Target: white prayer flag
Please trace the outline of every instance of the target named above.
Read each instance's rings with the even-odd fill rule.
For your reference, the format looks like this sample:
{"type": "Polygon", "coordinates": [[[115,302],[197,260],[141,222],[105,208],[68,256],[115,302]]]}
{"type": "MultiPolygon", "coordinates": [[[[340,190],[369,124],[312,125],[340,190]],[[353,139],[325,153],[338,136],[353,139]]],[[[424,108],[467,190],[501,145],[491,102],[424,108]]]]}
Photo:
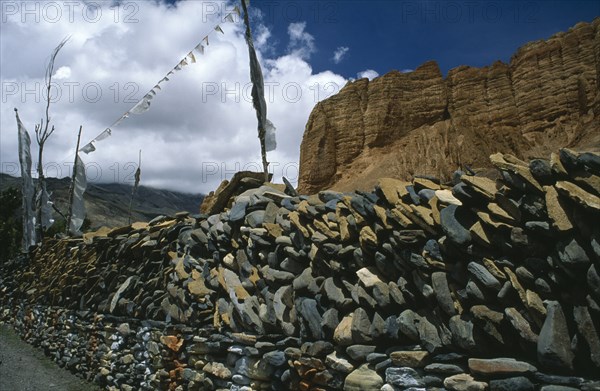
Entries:
{"type": "MultiPolygon", "coordinates": [[[[209,45],[209,32],[202,40],[199,44],[198,44],[171,70],[139,101],[134,106],[131,110],[127,112],[109,127],[115,127],[130,114],[140,114],[146,112],[149,108],[151,104],[151,100],[157,93],[157,91],[162,90],[160,84],[169,81],[169,76],[180,70],[191,63],[197,63],[197,58],[193,51],[197,51],[200,55],[204,55],[205,46],[209,45]]],[[[110,128],[109,128],[102,133],[89,143],[79,150],[86,153],[94,152],[95,148],[93,142],[102,140],[110,136],[110,128]]],[[[232,12],[227,14],[223,20],[229,22],[234,22],[233,13],[242,16],[239,7],[235,6],[232,12]]],[[[220,25],[215,25],[214,30],[224,34],[224,32],[220,25]]]]}
{"type": "Polygon", "coordinates": [[[79,233],[84,221],[86,213],[84,202],[83,195],[87,187],[87,182],[84,163],[77,154],[75,168],[75,175],[73,197],[73,202],[71,208],[71,219],[69,223],[69,231],[73,234],[79,233]]]}
{"type": "MultiPolygon", "coordinates": [[[[99,135],[93,140],[96,141],[101,141],[111,136],[112,130],[109,128],[107,128],[99,135]]],[[[123,116],[122,119],[126,118],[127,117],[123,116]]]]}
{"type": "Polygon", "coordinates": [[[35,211],[32,204],[34,195],[34,189],[33,180],[31,176],[31,170],[32,160],[30,152],[30,146],[31,140],[28,132],[20,120],[17,110],[15,109],[18,131],[19,160],[21,169],[22,187],[22,211],[23,221],[22,244],[22,250],[28,253],[29,247],[36,244],[35,223],[35,211]]]}
{"type": "Polygon", "coordinates": [[[45,181],[43,182],[41,192],[42,217],[42,226],[44,230],[48,229],[53,225],[55,221],[53,218],[53,209],[52,207],[53,203],[51,200],[51,194],[47,190],[45,181]]]}
{"type": "Polygon", "coordinates": [[[250,68],[250,76],[252,84],[252,95],[253,105],[256,112],[258,124],[258,136],[261,142],[261,149],[264,144],[265,152],[276,149],[275,131],[275,127],[267,118],[267,107],[264,95],[264,80],[262,71],[254,46],[247,9],[248,0],[242,0],[242,4],[244,9],[244,21],[246,26],[245,35],[245,39],[249,50],[250,68]]]}
{"type": "Polygon", "coordinates": [[[112,124],[108,127],[111,128],[115,127],[119,124],[125,119],[129,117],[129,112],[126,112],[117,120],[112,124]]]}
{"type": "Polygon", "coordinates": [[[276,129],[272,122],[268,119],[266,120],[265,133],[265,148],[266,152],[274,151],[275,150],[277,146],[276,139],[276,129]]]}
{"type": "Polygon", "coordinates": [[[136,114],[141,114],[147,111],[149,108],[151,104],[150,100],[152,99],[152,95],[148,94],[138,102],[130,111],[131,113],[136,114]]]}
{"type": "Polygon", "coordinates": [[[90,142],[78,150],[84,153],[88,154],[95,151],[96,149],[92,142],[90,142]]]}

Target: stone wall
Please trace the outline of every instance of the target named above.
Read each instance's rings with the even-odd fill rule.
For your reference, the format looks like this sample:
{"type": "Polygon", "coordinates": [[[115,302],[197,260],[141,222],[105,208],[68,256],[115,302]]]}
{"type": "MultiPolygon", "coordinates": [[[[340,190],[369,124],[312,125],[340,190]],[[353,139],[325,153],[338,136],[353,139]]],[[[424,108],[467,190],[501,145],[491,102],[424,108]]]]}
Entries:
{"type": "Polygon", "coordinates": [[[525,163],[510,155],[492,154],[490,161],[498,170],[497,180],[457,172],[453,183],[441,184],[434,178],[416,177],[410,182],[382,178],[374,191],[346,193],[326,191],[310,196],[293,196],[267,185],[237,195],[230,209],[211,216],[182,214],[113,230],[107,234],[89,234],[82,240],[47,241],[28,262],[4,264],[0,283],[2,320],[13,324],[26,340],[44,348],[57,362],[109,389],[302,389],[389,390],[420,389],[478,390],[599,389],[600,349],[600,278],[597,271],[600,253],[600,155],[578,154],[565,148],[547,160],[538,159],[525,163]]]}

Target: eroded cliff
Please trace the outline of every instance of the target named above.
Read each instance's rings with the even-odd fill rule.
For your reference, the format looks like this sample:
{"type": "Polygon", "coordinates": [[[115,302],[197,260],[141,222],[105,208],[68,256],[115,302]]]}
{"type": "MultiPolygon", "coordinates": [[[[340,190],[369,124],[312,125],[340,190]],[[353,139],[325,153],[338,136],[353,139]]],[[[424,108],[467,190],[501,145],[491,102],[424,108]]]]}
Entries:
{"type": "Polygon", "coordinates": [[[348,83],[338,94],[317,104],[309,118],[301,146],[299,187],[302,192],[311,193],[328,188],[343,190],[372,187],[378,177],[393,176],[406,179],[415,174],[428,174],[444,177],[463,165],[481,168],[489,167],[488,156],[495,152],[509,153],[522,158],[540,157],[562,146],[593,150],[600,147],[600,77],[600,17],[589,23],[579,23],[567,32],[558,33],[548,39],[525,44],[513,56],[509,64],[498,62],[483,68],[461,66],[450,70],[445,79],[435,61],[427,62],[411,73],[390,72],[371,81],[363,79],[348,83]]]}

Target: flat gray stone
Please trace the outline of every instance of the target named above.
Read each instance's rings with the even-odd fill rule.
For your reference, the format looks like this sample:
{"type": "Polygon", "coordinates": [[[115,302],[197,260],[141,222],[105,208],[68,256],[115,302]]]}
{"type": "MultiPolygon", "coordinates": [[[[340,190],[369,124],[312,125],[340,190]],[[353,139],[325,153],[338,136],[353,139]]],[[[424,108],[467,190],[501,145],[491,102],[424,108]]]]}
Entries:
{"type": "Polygon", "coordinates": [[[488,271],[486,267],[482,265],[475,262],[470,262],[467,267],[468,270],[475,279],[486,287],[495,291],[499,291],[501,287],[500,282],[488,271]]]}
{"type": "Polygon", "coordinates": [[[337,352],[334,352],[326,356],[325,361],[326,365],[331,368],[337,371],[344,373],[349,373],[353,371],[354,367],[348,360],[344,358],[339,356],[337,352]]]}
{"type": "Polygon", "coordinates": [[[465,372],[465,368],[461,366],[453,364],[437,363],[433,363],[424,367],[425,372],[432,373],[436,373],[443,374],[448,376],[465,372]]]}
{"type": "Polygon", "coordinates": [[[435,296],[441,309],[449,316],[456,315],[456,309],[452,298],[447,279],[446,273],[442,272],[434,272],[431,276],[433,291],[434,289],[435,296]]]}
{"type": "Polygon", "coordinates": [[[417,372],[417,371],[409,367],[391,367],[386,369],[385,374],[386,382],[392,385],[404,388],[411,387],[422,387],[425,385],[422,379],[417,372]]]}
{"type": "Polygon", "coordinates": [[[538,360],[542,366],[551,369],[562,370],[569,369],[573,370],[573,363],[574,355],[571,349],[571,340],[566,323],[566,319],[559,301],[548,301],[547,306],[547,314],[538,338],[537,351],[538,360]]]}
{"type": "Polygon", "coordinates": [[[419,333],[415,324],[418,319],[421,317],[413,311],[409,309],[402,312],[398,318],[398,323],[400,332],[411,340],[414,341],[419,341],[419,333]]]}
{"type": "Polygon", "coordinates": [[[533,343],[537,343],[538,335],[533,332],[529,323],[520,313],[519,311],[512,307],[510,307],[505,309],[505,313],[509,321],[512,326],[519,334],[521,338],[528,342],[533,343]]]}
{"type": "Polygon", "coordinates": [[[593,322],[588,308],[584,306],[574,306],[573,312],[576,325],[579,332],[583,337],[590,351],[590,356],[591,360],[597,368],[600,368],[600,342],[598,334],[593,322]]]}
{"type": "Polygon", "coordinates": [[[130,276],[123,282],[117,290],[112,299],[111,302],[109,310],[112,313],[115,309],[121,297],[128,289],[131,283],[135,276],[130,276]]]}
{"type": "Polygon", "coordinates": [[[246,209],[248,205],[248,202],[235,202],[230,211],[229,212],[229,219],[231,222],[235,222],[243,220],[246,214],[246,209]]]}
{"type": "Polygon", "coordinates": [[[470,321],[466,321],[461,319],[460,315],[456,315],[450,318],[449,325],[452,335],[452,341],[459,347],[467,351],[472,351],[476,349],[477,345],[474,339],[473,334],[473,323],[470,321]]]}
{"type": "Polygon", "coordinates": [[[367,364],[364,364],[352,372],[346,377],[343,390],[346,391],[380,391],[380,390],[384,383],[380,375],[375,371],[369,368],[367,364]]]}
{"type": "Polygon", "coordinates": [[[492,377],[515,376],[529,374],[536,372],[538,370],[534,366],[526,362],[516,360],[512,358],[505,358],[483,359],[472,358],[468,360],[470,372],[474,375],[478,375],[492,377]]]}
{"type": "Polygon", "coordinates": [[[323,338],[323,335],[321,326],[322,318],[317,308],[317,304],[316,300],[307,298],[303,298],[300,305],[297,309],[301,317],[307,322],[312,338],[318,340],[323,338]]]}
{"type": "Polygon", "coordinates": [[[263,210],[256,210],[246,215],[246,219],[245,220],[248,225],[253,228],[256,228],[262,226],[264,219],[265,211],[263,210]]]}
{"type": "Polygon", "coordinates": [[[441,339],[438,333],[437,329],[434,324],[430,322],[427,318],[422,317],[417,321],[416,325],[419,335],[420,343],[427,351],[431,353],[439,349],[443,346],[441,339]]]}
{"type": "Polygon", "coordinates": [[[347,299],[344,294],[341,288],[336,285],[332,277],[328,277],[323,283],[322,290],[330,301],[333,304],[337,306],[344,305],[347,299]]]}
{"type": "Polygon", "coordinates": [[[285,355],[283,351],[280,351],[276,350],[278,351],[273,351],[266,353],[263,355],[263,359],[273,366],[278,367],[284,365],[287,361],[285,355]]]}
{"type": "Polygon", "coordinates": [[[471,240],[471,235],[468,229],[470,227],[465,227],[459,222],[458,213],[459,206],[452,204],[443,209],[440,213],[440,217],[442,228],[447,235],[449,239],[458,245],[467,245],[471,240]]]}
{"type": "Polygon", "coordinates": [[[578,388],[577,388],[559,385],[545,385],[540,388],[540,391],[578,391],[582,389],[578,388]]]}
{"type": "Polygon", "coordinates": [[[375,351],[375,345],[352,345],[346,348],[346,353],[354,360],[360,362],[365,361],[367,356],[375,351]]]}
{"type": "Polygon", "coordinates": [[[587,267],[591,261],[582,246],[575,240],[577,239],[573,239],[568,242],[559,242],[557,247],[560,260],[567,266],[574,267],[587,267]]]}
{"type": "Polygon", "coordinates": [[[489,381],[490,391],[534,391],[535,387],[533,383],[526,377],[522,376],[503,379],[497,379],[489,381]]]}
{"type": "Polygon", "coordinates": [[[351,329],[352,337],[353,341],[357,343],[368,343],[373,339],[370,333],[371,326],[371,322],[366,311],[361,308],[357,308],[354,312],[351,329]]]}

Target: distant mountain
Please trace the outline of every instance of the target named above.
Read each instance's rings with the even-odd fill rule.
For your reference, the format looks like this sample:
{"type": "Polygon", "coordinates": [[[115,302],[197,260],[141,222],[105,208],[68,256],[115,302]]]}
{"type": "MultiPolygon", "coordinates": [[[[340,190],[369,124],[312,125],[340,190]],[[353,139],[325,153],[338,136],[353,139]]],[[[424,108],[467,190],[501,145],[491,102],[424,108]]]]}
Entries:
{"type": "MultiPolygon", "coordinates": [[[[107,184],[89,184],[83,197],[92,228],[98,228],[102,226],[114,227],[128,225],[128,211],[132,187],[131,185],[115,183],[107,184]]],[[[171,191],[140,186],[137,191],[133,204],[132,221],[149,221],[158,215],[172,215],[178,212],[185,211],[198,214],[200,204],[205,196],[201,194],[188,194],[171,191]]],[[[70,178],[47,178],[47,188],[52,194],[52,200],[63,213],[67,211],[68,193],[70,182],[70,178]]],[[[12,187],[21,188],[21,178],[11,176],[0,172],[0,192],[12,187]]],[[[59,219],[60,215],[56,214],[55,219],[59,219]]]]}

